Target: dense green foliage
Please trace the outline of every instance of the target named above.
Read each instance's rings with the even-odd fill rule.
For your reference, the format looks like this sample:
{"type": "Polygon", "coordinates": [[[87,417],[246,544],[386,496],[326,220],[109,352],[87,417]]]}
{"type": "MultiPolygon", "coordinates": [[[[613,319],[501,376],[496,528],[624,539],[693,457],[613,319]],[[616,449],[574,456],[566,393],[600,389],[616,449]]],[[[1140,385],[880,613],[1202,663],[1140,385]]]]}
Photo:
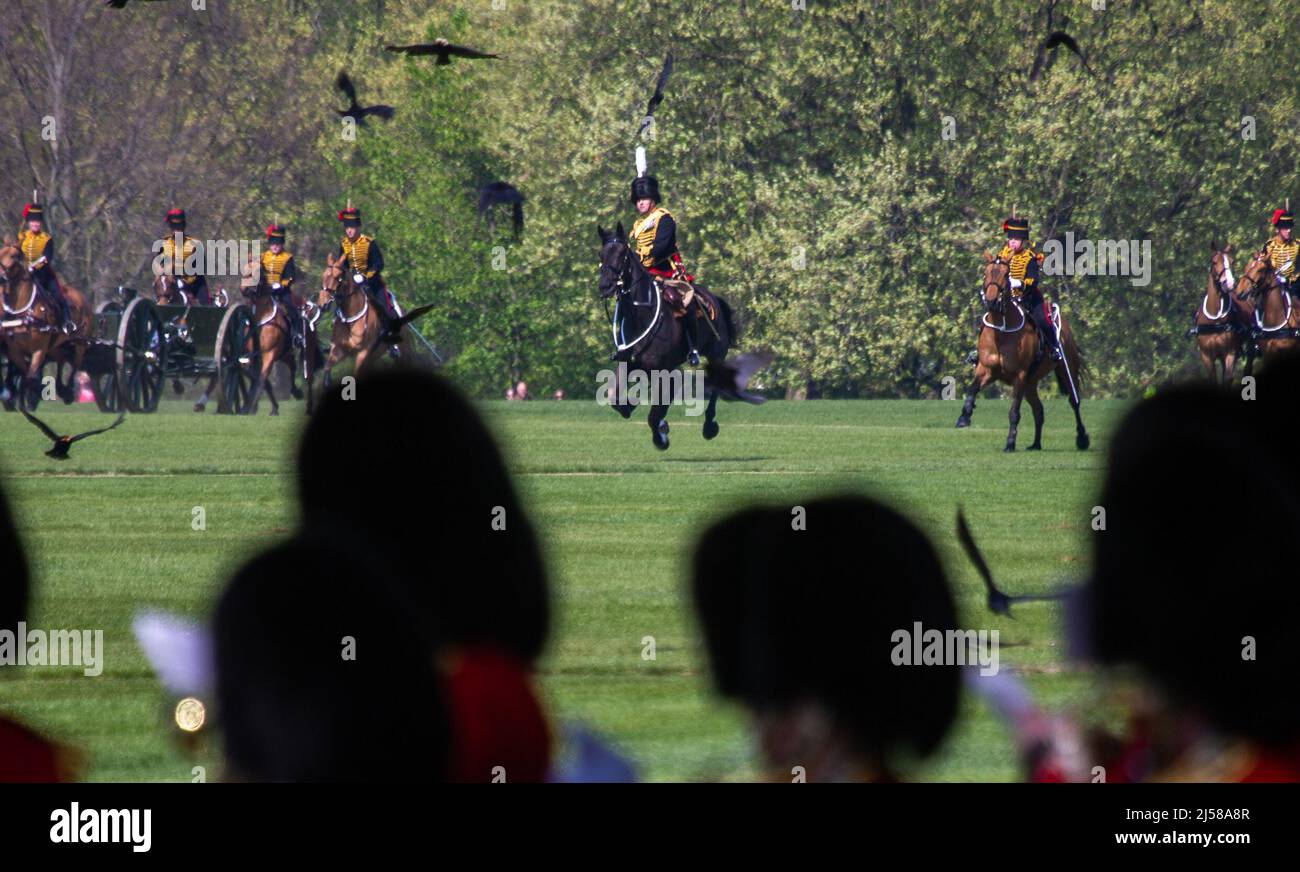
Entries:
{"type": "Polygon", "coordinates": [[[1300,49],[1300,19],[1267,0],[1096,0],[741,0],[735,3],[551,0],[430,4],[413,0],[237,2],[138,4],[118,14],[79,0],[13,0],[18,9],[0,40],[8,69],[0,84],[15,132],[0,143],[0,202],[14,214],[34,183],[50,194],[65,272],[98,290],[142,279],[163,211],[174,202],[187,206],[200,237],[256,237],[273,216],[285,221],[313,279],[338,232],[332,213],[350,195],[385,248],[391,283],[405,301],[437,301],[424,331],[452,358],[450,372],[473,393],[495,396],[512,379],[587,396],[607,349],[603,313],[595,298],[595,226],[632,218],[626,199],[639,120],[666,50],[676,53],[676,67],[648,147],[691,268],[737,306],[747,347],[776,351],[765,387],[828,396],[931,396],[948,374],[964,382],[981,251],[1000,242],[998,226],[1013,205],[1030,219],[1036,241],[1070,232],[1085,238],[1151,241],[1151,284],[1135,287],[1126,276],[1062,276],[1047,284],[1073,320],[1085,357],[1087,393],[1129,395],[1193,361],[1185,329],[1204,286],[1210,239],[1227,237],[1242,250],[1264,241],[1269,212],[1296,189],[1300,107],[1290,80],[1300,49]],[[399,115],[344,140],[331,81],[341,66],[353,73],[363,102],[391,102],[399,115]],[[516,243],[502,213],[492,234],[475,209],[477,188],[495,177],[513,181],[528,197],[526,231],[516,243]],[[382,52],[382,43],[419,41],[439,35],[502,54],[504,59],[439,66],[382,52]],[[1040,54],[1039,45],[1055,29],[1076,37],[1088,65],[1062,46],[1040,54]],[[60,139],[40,139],[45,116],[58,119],[60,139]]]}
{"type": "MultiPolygon", "coordinates": [[[[1111,433],[1124,407],[1118,400],[1088,403],[1083,410],[1095,440],[1093,451],[1075,451],[1070,408],[1060,399],[1048,402],[1043,452],[1004,455],[1007,402],[982,402],[970,430],[953,430],[959,403],[940,401],[831,401],[722,407],[718,440],[702,440],[699,419],[671,414],[673,446],[665,455],[652,450],[644,418],[630,423],[585,401],[482,404],[544,545],[555,600],[553,632],[540,668],[540,687],[556,720],[593,726],[630,756],[646,779],[750,778],[754,765],[742,715],[711,692],[704,647],[686,596],[691,548],[708,523],[753,501],[785,505],[808,496],[865,487],[906,508],[932,537],[949,567],[963,627],[1001,632],[1001,667],[1021,673],[1039,703],[1092,719],[1108,698],[1096,676],[1064,663],[1056,604],[1025,603],[1010,621],[986,611],[981,583],[952,536],[955,510],[960,501],[1000,583],[1011,593],[1037,593],[1088,571],[1091,510],[1111,433]],[[647,634],[657,641],[654,661],[641,657],[647,634]],[[1010,497],[1005,483],[1018,477],[1028,483],[1010,497]]],[[[276,418],[193,415],[186,402],[167,400],[158,414],[131,416],[121,429],[78,444],[69,461],[56,465],[40,453],[49,443],[18,414],[0,414],[0,484],[13,505],[35,574],[32,628],[102,628],[106,650],[103,675],[86,678],[76,667],[0,669],[0,710],[85,751],[92,780],[190,780],[194,763],[207,765],[209,781],[220,775],[218,748],[210,747],[191,760],[169,740],[167,699],[129,631],[131,618],[140,609],[155,607],[203,618],[236,566],[296,526],[290,456],[304,420],[297,402],[276,418]],[[205,507],[206,530],[192,530],[193,506],[205,507]],[[238,443],[239,452],[203,448],[238,443]]],[[[946,780],[1006,780],[1018,777],[1010,733],[983,705],[968,698],[965,718],[939,758],[913,776],[946,780]]],[[[39,412],[59,431],[76,432],[103,420],[91,407],[43,407],[39,412]]],[[[867,563],[863,584],[891,583],[872,574],[867,563]]]]}

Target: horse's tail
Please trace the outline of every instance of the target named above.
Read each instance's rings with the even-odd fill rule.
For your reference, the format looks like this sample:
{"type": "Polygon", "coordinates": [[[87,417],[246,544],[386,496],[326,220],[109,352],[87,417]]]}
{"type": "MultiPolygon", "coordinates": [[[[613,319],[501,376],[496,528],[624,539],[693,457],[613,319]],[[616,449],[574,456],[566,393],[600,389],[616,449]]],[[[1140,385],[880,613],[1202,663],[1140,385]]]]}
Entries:
{"type": "Polygon", "coordinates": [[[726,327],[729,339],[729,345],[733,347],[737,345],[738,341],[738,333],[736,328],[732,309],[728,302],[723,297],[715,295],[720,311],[722,319],[726,327]]]}

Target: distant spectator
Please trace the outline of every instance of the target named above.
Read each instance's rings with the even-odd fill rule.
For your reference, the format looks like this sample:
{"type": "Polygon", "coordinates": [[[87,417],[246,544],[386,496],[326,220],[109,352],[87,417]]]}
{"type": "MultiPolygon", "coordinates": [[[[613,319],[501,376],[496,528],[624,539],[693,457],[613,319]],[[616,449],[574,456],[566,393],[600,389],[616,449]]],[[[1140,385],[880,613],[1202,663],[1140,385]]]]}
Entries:
{"type": "Polygon", "coordinates": [[[770,778],[789,781],[799,771],[810,781],[894,781],[907,755],[925,757],[938,747],[956,718],[960,691],[959,665],[899,666],[892,659],[897,631],[958,629],[953,595],[933,546],[913,524],[884,505],[857,496],[802,502],[806,529],[794,529],[792,507],[752,508],[733,515],[705,531],[694,557],[694,598],[718,692],[741,702],[749,712],[770,778]]]}
{"type": "Polygon", "coordinates": [[[76,377],[77,389],[78,387],[77,400],[78,403],[95,403],[95,396],[90,375],[83,371],[78,371],[76,377]]]}
{"type": "Polygon", "coordinates": [[[508,401],[512,401],[516,399],[516,392],[514,386],[507,388],[506,394],[506,398],[508,401]]]}
{"type": "Polygon", "coordinates": [[[563,401],[566,397],[564,389],[557,389],[554,394],[554,399],[558,401],[563,401]]]}
{"type": "Polygon", "coordinates": [[[519,400],[526,400],[530,399],[526,382],[520,380],[515,387],[515,398],[519,400]]]}

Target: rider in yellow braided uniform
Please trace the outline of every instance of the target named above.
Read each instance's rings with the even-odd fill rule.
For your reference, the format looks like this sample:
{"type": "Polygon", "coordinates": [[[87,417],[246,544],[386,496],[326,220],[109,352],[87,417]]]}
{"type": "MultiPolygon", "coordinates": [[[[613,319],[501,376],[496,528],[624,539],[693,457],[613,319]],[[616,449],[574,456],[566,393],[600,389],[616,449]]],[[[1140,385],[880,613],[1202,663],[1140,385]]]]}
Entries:
{"type": "Polygon", "coordinates": [[[71,316],[70,307],[52,267],[54,249],[52,236],[44,230],[42,205],[28,202],[23,209],[23,219],[27,227],[19,232],[18,243],[26,267],[36,285],[57,309],[62,322],[62,330],[66,335],[76,331],[77,327],[71,316]]]}
{"type": "Polygon", "coordinates": [[[298,276],[297,266],[293,254],[285,249],[285,227],[273,223],[267,227],[266,233],[269,249],[261,254],[261,265],[263,277],[271,291],[273,297],[284,306],[291,325],[291,335],[295,345],[301,344],[303,339],[301,320],[300,304],[292,292],[292,287],[298,276]]]}
{"type": "Polygon", "coordinates": [[[1048,320],[1043,310],[1043,297],[1039,283],[1043,256],[1035,251],[1029,239],[1029,226],[1026,219],[1013,216],[1004,221],[1002,227],[1007,236],[1007,242],[998,254],[999,258],[1009,264],[1009,282],[1013,298],[1019,303],[1026,316],[1031,319],[1039,331],[1044,343],[1044,350],[1047,355],[1055,357],[1057,353],[1055,330],[1048,320]]]}
{"type": "MultiPolygon", "coordinates": [[[[394,309],[381,274],[384,266],[383,257],[378,244],[373,238],[360,232],[361,215],[359,210],[350,205],[338,214],[338,219],[343,223],[345,235],[341,242],[337,255],[346,260],[351,273],[350,280],[362,285],[376,305],[383,324],[383,333],[392,334],[392,326],[400,317],[394,309]]],[[[398,357],[397,345],[389,345],[390,357],[398,357]]]]}
{"type": "Polygon", "coordinates": [[[1265,245],[1264,252],[1267,262],[1275,270],[1285,289],[1289,290],[1297,275],[1298,259],[1300,255],[1300,244],[1293,238],[1293,214],[1287,209],[1276,209],[1273,215],[1272,224],[1278,231],[1265,245]]]}
{"type": "Polygon", "coordinates": [[[168,211],[165,218],[168,234],[164,239],[161,253],[165,263],[170,264],[170,269],[166,274],[173,277],[180,282],[187,295],[202,305],[212,305],[205,274],[191,275],[185,274],[185,264],[193,258],[197,250],[197,245],[193,238],[186,234],[186,216],[184,210],[175,208],[168,211]],[[180,253],[177,252],[176,238],[179,233],[181,240],[180,253]]]}
{"type": "MultiPolygon", "coordinates": [[[[640,215],[631,228],[630,242],[645,268],[658,278],[674,278],[692,281],[692,277],[682,271],[682,261],[676,240],[676,222],[670,212],[661,205],[657,178],[648,175],[635,177],[631,186],[631,199],[640,215]]],[[[697,326],[692,302],[682,320],[688,348],[688,362],[692,365],[699,365],[697,326]]]]}

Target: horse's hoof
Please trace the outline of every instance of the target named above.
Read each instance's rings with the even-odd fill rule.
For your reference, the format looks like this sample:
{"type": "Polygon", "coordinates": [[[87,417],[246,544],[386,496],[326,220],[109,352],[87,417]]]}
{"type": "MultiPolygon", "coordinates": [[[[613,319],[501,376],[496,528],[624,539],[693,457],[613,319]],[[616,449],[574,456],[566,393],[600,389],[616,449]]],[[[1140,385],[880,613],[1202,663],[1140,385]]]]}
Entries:
{"type": "Polygon", "coordinates": [[[1025,449],[1027,451],[1034,451],[1041,450],[1041,444],[1036,442],[1032,444],[1025,449]]]}
{"type": "Polygon", "coordinates": [[[1090,437],[1086,432],[1082,432],[1076,435],[1076,446],[1078,450],[1087,450],[1090,446],[1090,437]]]}
{"type": "Polygon", "coordinates": [[[961,416],[957,421],[955,426],[959,429],[969,427],[971,423],[970,417],[965,416],[961,416]]]}
{"type": "Polygon", "coordinates": [[[720,428],[717,422],[712,420],[704,422],[703,427],[703,436],[706,440],[710,440],[714,438],[718,435],[720,428]]]}
{"type": "Polygon", "coordinates": [[[1014,443],[1008,443],[1004,448],[1004,452],[1009,453],[1015,452],[1016,448],[1014,443]]]}
{"type": "Polygon", "coordinates": [[[201,413],[205,411],[205,405],[201,403],[196,403],[193,408],[193,411],[197,413],[201,413]]]}
{"type": "Polygon", "coordinates": [[[299,388],[291,388],[291,395],[294,399],[299,400],[303,399],[303,391],[299,388]]]}
{"type": "Polygon", "coordinates": [[[273,408],[271,412],[270,411],[270,416],[277,416],[279,415],[278,408],[273,408]]]}
{"type": "Polygon", "coordinates": [[[661,451],[666,451],[669,447],[669,440],[666,436],[661,438],[657,433],[653,438],[654,447],[661,451]]]}
{"type": "Polygon", "coordinates": [[[184,392],[184,388],[182,384],[177,381],[173,381],[173,391],[176,396],[180,396],[184,392]]]}

